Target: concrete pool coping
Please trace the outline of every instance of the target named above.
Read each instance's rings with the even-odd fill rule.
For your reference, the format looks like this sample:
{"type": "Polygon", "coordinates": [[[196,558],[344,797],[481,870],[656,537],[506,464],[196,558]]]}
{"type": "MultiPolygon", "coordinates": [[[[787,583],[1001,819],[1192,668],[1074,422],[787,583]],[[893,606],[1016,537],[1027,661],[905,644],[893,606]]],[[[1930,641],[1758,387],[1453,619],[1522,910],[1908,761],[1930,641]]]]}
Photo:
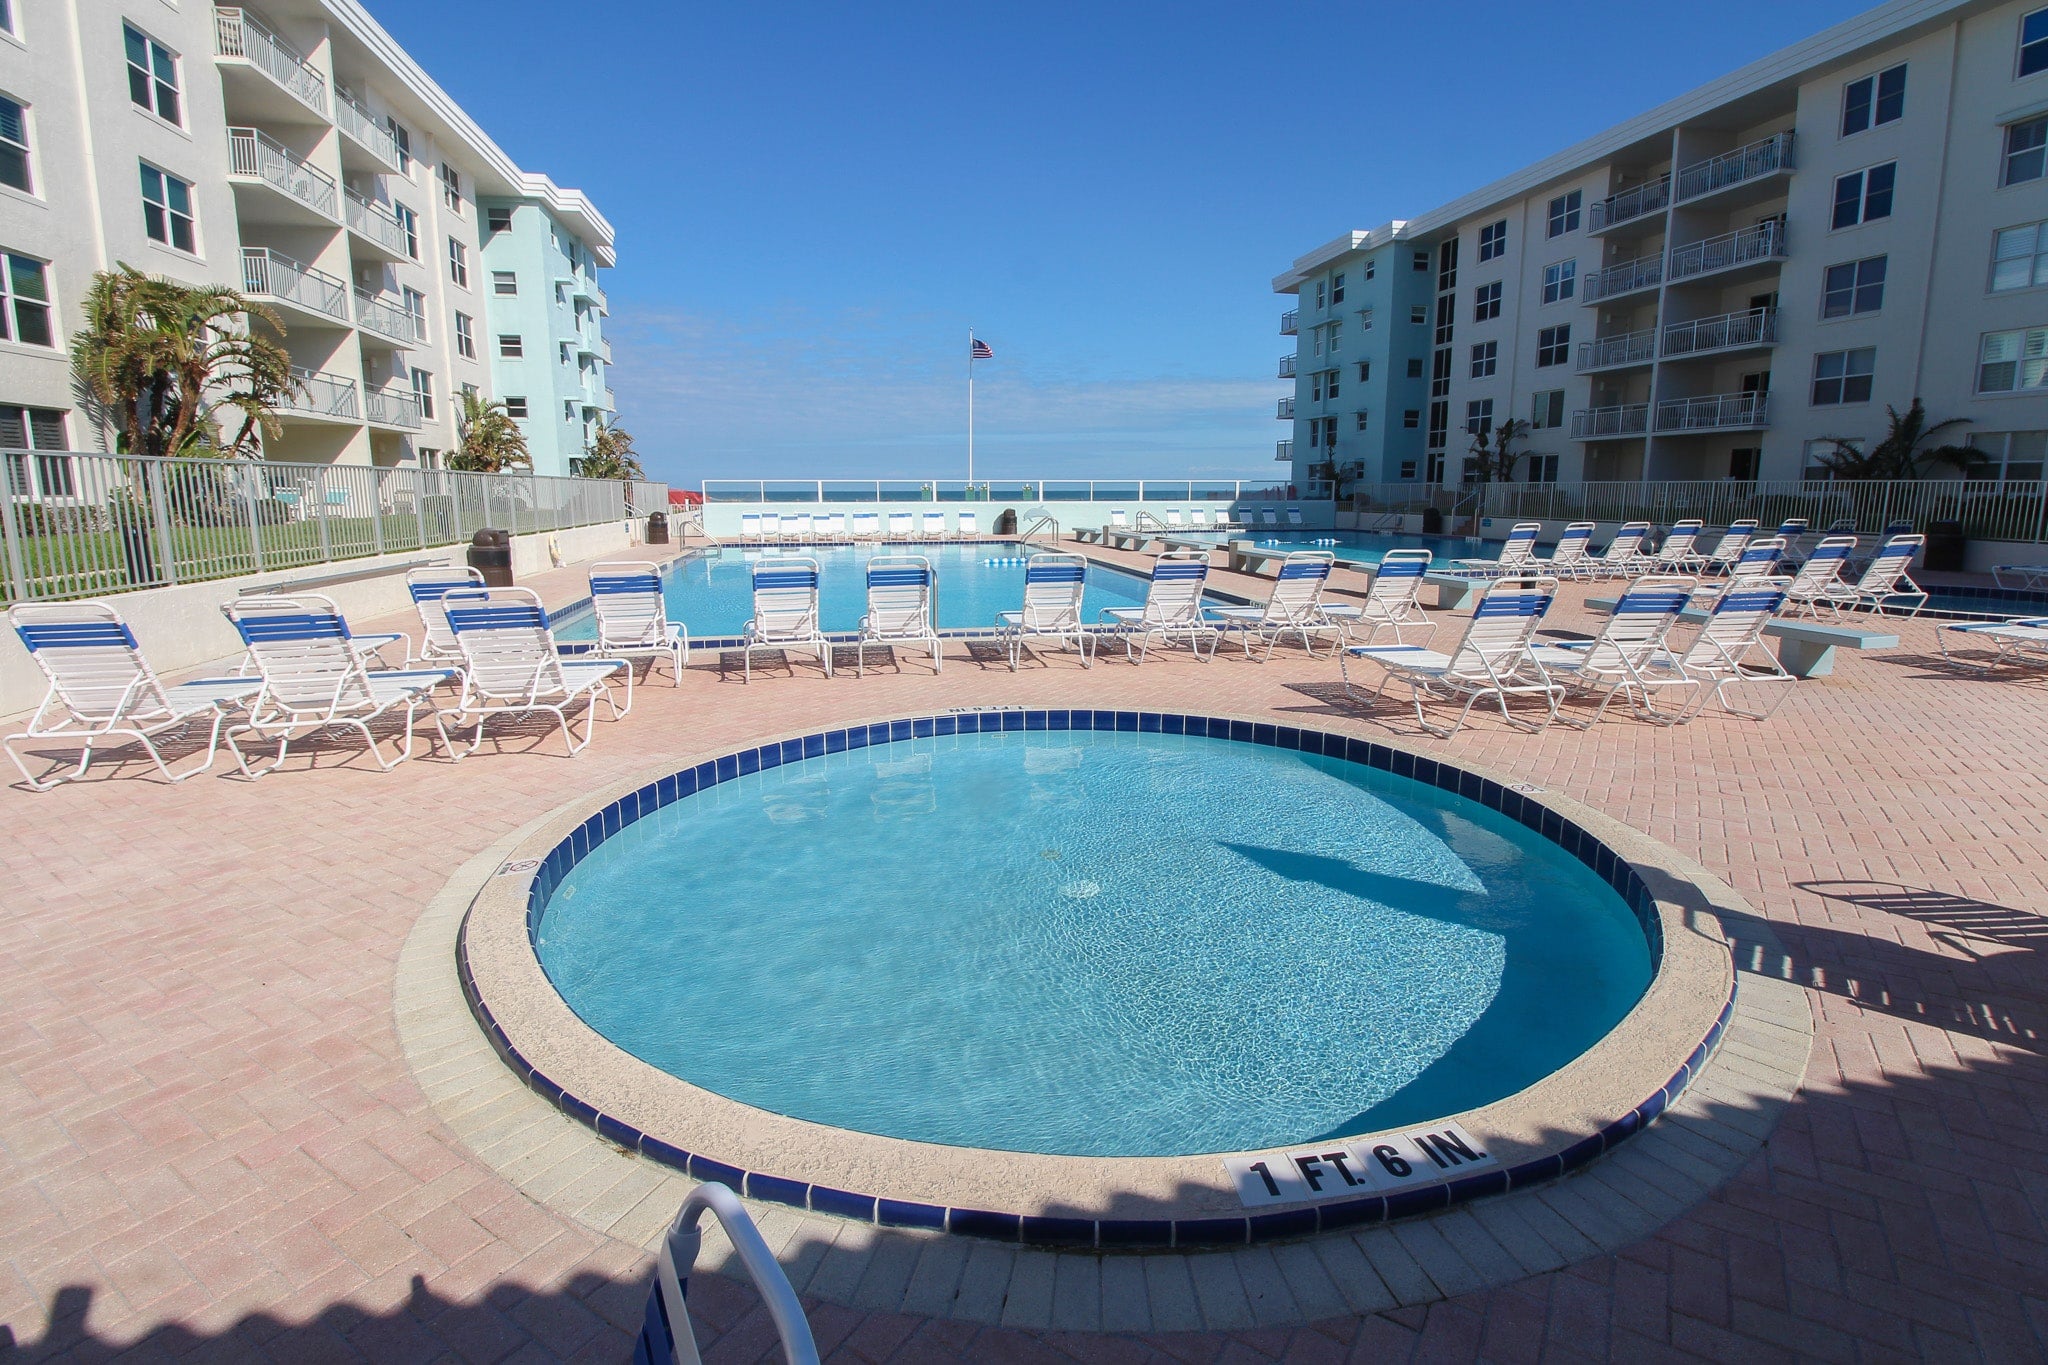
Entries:
{"type": "MultiPolygon", "coordinates": [[[[740,1105],[638,1061],[588,1028],[553,990],[534,955],[528,921],[536,878],[551,875],[543,860],[573,865],[562,848],[624,827],[623,803],[653,784],[632,778],[570,803],[521,840],[474,899],[460,945],[470,1003],[500,1052],[528,1085],[612,1142],[705,1179],[720,1179],[759,1199],[872,1222],[1041,1244],[1112,1249],[1242,1244],[1302,1236],[1447,1208],[1466,1199],[1549,1181],[1620,1145],[1675,1101],[1708,1059],[1732,1015],[1735,972],[1716,912],[1727,888],[1702,883],[1675,853],[1581,806],[1528,791],[1469,765],[1443,765],[1454,790],[1489,784],[1560,843],[1563,831],[1611,853],[1566,849],[1613,875],[1638,877],[1663,951],[1658,972],[1642,999],[1599,1044],[1528,1089],[1454,1118],[1496,1159],[1479,1172],[1358,1198],[1247,1208],[1220,1154],[1151,1158],[1060,1157],[947,1147],[830,1128],[740,1105]]],[[[1383,767],[1445,787],[1436,759],[1382,742],[1225,716],[1234,732],[1325,736],[1384,755],[1383,767]]],[[[1019,710],[988,706],[940,717],[894,717],[878,724],[883,743],[902,726],[973,725],[977,731],[1024,730],[1019,710]]],[[[807,735],[771,739],[752,754],[782,745],[793,762],[807,735]]],[[[670,779],[676,769],[665,764],[652,781],[670,779]]],[[[1244,1155],[1284,1158],[1285,1148],[1244,1155]]]]}

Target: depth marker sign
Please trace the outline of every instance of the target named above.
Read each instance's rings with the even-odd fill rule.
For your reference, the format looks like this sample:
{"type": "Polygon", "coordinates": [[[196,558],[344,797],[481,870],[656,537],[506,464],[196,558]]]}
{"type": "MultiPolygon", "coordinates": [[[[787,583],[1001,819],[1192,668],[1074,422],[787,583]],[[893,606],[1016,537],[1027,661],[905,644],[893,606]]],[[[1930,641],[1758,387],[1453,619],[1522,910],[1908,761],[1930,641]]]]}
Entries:
{"type": "Polygon", "coordinates": [[[1447,1122],[1401,1134],[1335,1142],[1317,1148],[1223,1159],[1244,1207],[1258,1207],[1288,1203],[1314,1203],[1351,1196],[1380,1195],[1436,1183],[1473,1171],[1497,1167],[1499,1162],[1471,1132],[1458,1124],[1447,1122]]]}

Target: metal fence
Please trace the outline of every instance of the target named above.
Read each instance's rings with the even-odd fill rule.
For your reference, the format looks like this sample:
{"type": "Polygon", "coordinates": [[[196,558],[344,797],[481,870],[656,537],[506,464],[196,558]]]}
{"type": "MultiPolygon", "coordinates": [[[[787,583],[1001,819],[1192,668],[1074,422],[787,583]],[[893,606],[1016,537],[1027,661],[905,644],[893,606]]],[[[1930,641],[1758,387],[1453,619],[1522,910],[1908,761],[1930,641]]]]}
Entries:
{"type": "Polygon", "coordinates": [[[463,543],[484,526],[522,533],[604,523],[667,509],[667,485],[518,474],[497,475],[351,465],[309,465],[231,460],[152,458],[77,452],[1,450],[6,492],[0,507],[0,602],[94,596],[463,543]]]}
{"type": "Polygon", "coordinates": [[[987,480],[856,480],[706,480],[701,487],[707,503],[1060,502],[1151,501],[1220,502],[1290,500],[1289,484],[1267,480],[987,480]]]}

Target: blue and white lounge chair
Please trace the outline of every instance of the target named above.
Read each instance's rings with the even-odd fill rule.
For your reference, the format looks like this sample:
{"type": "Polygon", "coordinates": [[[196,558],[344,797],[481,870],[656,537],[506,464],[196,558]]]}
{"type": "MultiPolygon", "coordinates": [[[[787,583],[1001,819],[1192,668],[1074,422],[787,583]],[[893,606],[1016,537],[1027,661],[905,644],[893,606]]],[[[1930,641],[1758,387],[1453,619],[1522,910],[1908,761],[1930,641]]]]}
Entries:
{"type": "Polygon", "coordinates": [[[944,539],[946,534],[945,515],[942,511],[925,511],[922,516],[920,535],[925,540],[944,539]]]}
{"type": "Polygon", "coordinates": [[[851,532],[853,538],[857,540],[874,540],[880,537],[880,525],[878,512],[858,512],[853,514],[851,532]]]}
{"type": "Polygon", "coordinates": [[[1772,536],[1751,539],[1737,557],[1726,568],[1725,573],[1732,580],[1774,576],[1784,555],[1785,543],[1782,537],[1772,536]]]}
{"type": "Polygon", "coordinates": [[[1632,576],[1636,572],[1641,548],[1649,532],[1649,524],[1643,520],[1623,523],[1618,529],[1616,535],[1601,554],[1586,561],[1583,575],[1595,579],[1623,578],[1632,576]]]}
{"type": "Polygon", "coordinates": [[[820,626],[820,568],[817,560],[808,556],[791,556],[762,561],[753,566],[752,581],[754,614],[743,630],[743,671],[746,682],[751,680],[751,656],[758,649],[784,650],[792,646],[816,653],[826,677],[832,675],[832,650],[820,626]]]}
{"type": "Polygon", "coordinates": [[[1792,691],[1788,685],[1771,705],[1760,711],[1741,710],[1727,699],[1728,689],[1753,684],[1795,683],[1795,679],[1762,642],[1762,634],[1784,604],[1791,578],[1780,575],[1737,577],[1694,596],[1695,606],[1707,602],[1708,618],[1683,653],[1665,649],[1651,659],[1639,684],[1651,688],[1681,685],[1695,690],[1680,719],[1695,718],[1711,699],[1727,714],[1765,721],[1792,691]]]}
{"type": "Polygon", "coordinates": [[[1425,645],[1437,628],[1420,605],[1419,596],[1424,575],[1428,572],[1433,557],[1431,551],[1418,549],[1399,549],[1386,551],[1371,577],[1367,594],[1362,603],[1337,603],[1323,600],[1320,609],[1325,619],[1340,627],[1344,644],[1375,644],[1380,630],[1392,630],[1395,644],[1407,643],[1403,630],[1420,630],[1425,645]]]}
{"type": "Polygon", "coordinates": [[[847,538],[847,518],[845,512],[833,512],[816,519],[819,523],[818,532],[823,538],[831,540],[843,540],[847,538]]]}
{"type": "Polygon", "coordinates": [[[978,514],[971,511],[964,511],[957,514],[956,539],[971,540],[979,537],[978,522],[978,514]]]}
{"type": "Polygon", "coordinates": [[[1288,506],[1285,510],[1286,524],[1291,527],[1297,527],[1306,526],[1301,509],[1297,506],[1288,506]]]}
{"type": "Polygon", "coordinates": [[[1210,521],[1208,508],[1203,507],[1195,507],[1190,510],[1190,522],[1192,531],[1204,532],[1210,530],[1210,521]]]}
{"type": "Polygon", "coordinates": [[[1335,554],[1324,550],[1291,551],[1283,560],[1269,598],[1263,606],[1229,606],[1205,608],[1209,621],[1240,635],[1246,657],[1250,659],[1254,638],[1265,643],[1264,659],[1269,661],[1278,640],[1289,633],[1299,638],[1305,651],[1314,658],[1313,636],[1320,634],[1342,634],[1341,628],[1324,613],[1320,597],[1333,569],[1335,554]]]}
{"type": "Polygon", "coordinates": [[[415,723],[421,710],[431,719],[445,749],[453,751],[432,691],[458,674],[454,668],[371,670],[353,645],[348,626],[330,598],[317,594],[243,597],[222,607],[256,663],[262,683],[244,719],[230,726],[223,735],[243,775],[253,779],[273,771],[285,761],[292,737],[335,728],[353,729],[361,735],[367,752],[386,772],[413,755],[415,723]],[[370,723],[403,711],[402,749],[387,763],[370,723]],[[238,740],[249,736],[277,739],[277,757],[264,768],[252,770],[238,740]]]}
{"type": "Polygon", "coordinates": [[[1167,529],[1172,532],[1178,532],[1188,529],[1188,524],[1183,509],[1175,508],[1166,509],[1164,523],[1167,529]]]}
{"type": "Polygon", "coordinates": [[[1176,641],[1186,643],[1197,658],[1213,658],[1219,632],[1203,615],[1202,597],[1210,565],[1207,551],[1173,551],[1162,552],[1155,560],[1143,608],[1105,607],[1099,615],[1125,641],[1128,658],[1134,663],[1142,663],[1153,640],[1168,646],[1176,641]]]}
{"type": "Polygon", "coordinates": [[[1687,519],[1674,523],[1655,554],[1638,554],[1640,566],[1645,573],[1673,574],[1687,572],[1686,567],[1694,558],[1694,549],[1703,526],[1699,519],[1687,519]]]}
{"type": "Polygon", "coordinates": [[[1031,555],[1026,562],[1024,594],[1020,610],[997,613],[998,635],[1007,645],[1011,672],[1017,671],[1026,641],[1044,639],[1072,646],[1080,656],[1083,667],[1092,667],[1091,652],[1094,638],[1087,629],[1082,615],[1088,562],[1084,556],[1065,554],[1031,555]]]}
{"type": "Polygon", "coordinates": [[[1111,509],[1110,514],[1109,529],[1122,530],[1129,529],[1129,519],[1126,509],[1111,509]]]}
{"type": "Polygon", "coordinates": [[[1260,517],[1259,524],[1262,528],[1277,527],[1280,523],[1277,509],[1268,506],[1260,509],[1260,517]]]}
{"type": "Polygon", "coordinates": [[[8,621],[49,683],[47,692],[22,733],[6,736],[3,744],[28,786],[41,792],[85,775],[100,745],[139,742],[162,777],[173,784],[212,767],[225,718],[244,708],[262,686],[256,677],[201,679],[174,685],[163,684],[144,658],[129,627],[109,602],[89,600],[57,603],[19,603],[8,610],[8,621]],[[203,763],[175,772],[166,765],[157,740],[203,723],[209,730],[203,763]],[[37,778],[14,749],[17,744],[81,749],[76,767],[63,775],[37,778]]]}
{"type": "Polygon", "coordinates": [[[1536,540],[1541,528],[1540,523],[1529,522],[1512,525],[1497,559],[1458,559],[1451,561],[1450,566],[1457,573],[1491,575],[1523,572],[1533,562],[1536,540]]]}
{"type": "Polygon", "coordinates": [[[1590,543],[1596,524],[1590,521],[1571,522],[1565,527],[1549,558],[1530,556],[1525,565],[1527,571],[1546,573],[1561,579],[1581,577],[1588,572],[1590,543]]]}
{"type": "Polygon", "coordinates": [[[1909,572],[1912,561],[1924,546],[1925,536],[1906,533],[1890,535],[1871,558],[1854,584],[1839,580],[1828,590],[1836,605],[1844,609],[1867,609],[1882,617],[1901,605],[1907,617],[1916,616],[1930,596],[1911,579],[1909,572]],[[1909,599],[1910,604],[1901,603],[1898,599],[1909,599]]]}
{"type": "Polygon", "coordinates": [[[762,538],[762,515],[758,513],[741,513],[740,518],[740,540],[745,541],[756,541],[762,538]]]}
{"type": "Polygon", "coordinates": [[[2002,588],[2030,590],[2048,587],[2048,563],[2040,564],[2012,564],[1995,566],[1992,571],[1995,584],[2002,588]]]}
{"type": "Polygon", "coordinates": [[[2048,616],[2012,618],[2004,621],[1943,624],[1937,631],[1937,644],[1945,661],[1958,666],[1987,671],[2002,666],[2029,668],[2048,668],[2048,616]],[[1951,649],[1965,643],[1982,644],[1991,651],[1990,658],[1982,662],[1962,656],[1951,649]]]}
{"type": "Polygon", "coordinates": [[[407,665],[417,662],[429,664],[458,663],[462,654],[447,621],[442,601],[450,591],[483,588],[484,580],[480,571],[464,566],[434,566],[411,571],[407,576],[408,591],[422,628],[422,639],[418,651],[408,656],[407,665]]]}
{"type": "Polygon", "coordinates": [[[465,664],[457,707],[450,717],[459,726],[473,721],[476,731],[464,753],[473,753],[483,742],[487,722],[493,717],[539,713],[553,715],[573,758],[593,737],[596,701],[603,698],[613,720],[625,715],[631,706],[632,675],[628,662],[614,659],[563,658],[557,647],[548,615],[532,590],[511,587],[452,593],[447,600],[448,616],[464,655],[465,664]],[[567,712],[580,701],[586,703],[585,734],[581,741],[575,738],[567,712]],[[622,683],[626,702],[621,705],[612,686],[615,679],[622,683]]]}
{"type": "Polygon", "coordinates": [[[1555,719],[1563,688],[1549,678],[1531,650],[1535,631],[1554,600],[1558,581],[1546,575],[1509,575],[1489,583],[1460,642],[1449,654],[1403,645],[1350,646],[1340,653],[1340,669],[1347,692],[1357,699],[1361,695],[1348,676],[1348,659],[1375,662],[1386,672],[1379,687],[1365,699],[1375,703],[1397,677],[1411,687],[1419,727],[1445,739],[1459,731],[1480,698],[1492,698],[1509,726],[1534,732],[1555,719]],[[1424,698],[1455,703],[1461,696],[1465,702],[1456,722],[1447,729],[1429,725],[1423,706],[1424,698]],[[1509,710],[1508,699],[1515,696],[1541,697],[1547,713],[1536,723],[1518,719],[1509,710]]]}
{"type": "Polygon", "coordinates": [[[913,514],[906,512],[891,512],[889,516],[888,529],[888,538],[894,540],[909,540],[914,538],[914,521],[913,514]]]}
{"type": "Polygon", "coordinates": [[[689,638],[685,624],[669,620],[660,572],[656,563],[645,561],[616,561],[593,564],[588,574],[598,635],[589,657],[619,659],[644,658],[669,660],[675,685],[680,686],[689,658],[689,638]]]}
{"type": "Polygon", "coordinates": [[[1758,533],[1759,523],[1753,519],[1740,519],[1733,522],[1722,535],[1711,554],[1697,553],[1682,566],[1685,570],[1705,574],[1724,574],[1729,572],[1758,533]]]}
{"type": "Polygon", "coordinates": [[[1836,616],[1840,613],[1839,577],[1850,553],[1855,548],[1856,539],[1849,536],[1831,536],[1823,539],[1799,568],[1787,591],[1788,607],[1817,617],[1821,606],[1827,606],[1836,616]]]}
{"type": "Polygon", "coordinates": [[[785,513],[780,515],[778,539],[784,542],[803,542],[809,537],[811,518],[806,514],[785,513]]]}
{"type": "Polygon", "coordinates": [[[1689,576],[1645,576],[1629,584],[1600,633],[1592,640],[1534,645],[1531,653],[1550,678],[1571,690],[1600,694],[1600,703],[1591,716],[1580,722],[1559,714],[1565,724],[1584,730],[1598,721],[1616,696],[1625,697],[1638,717],[1660,724],[1676,724],[1686,718],[1686,711],[1659,712],[1652,703],[1652,663],[1665,652],[1665,641],[1691,599],[1698,580],[1689,576]]]}
{"type": "Polygon", "coordinates": [[[934,673],[942,672],[942,646],[935,624],[935,577],[930,561],[922,555],[875,556],[866,565],[867,611],[859,623],[857,645],[857,676],[864,677],[865,650],[872,644],[886,648],[901,644],[930,650],[934,673]]]}

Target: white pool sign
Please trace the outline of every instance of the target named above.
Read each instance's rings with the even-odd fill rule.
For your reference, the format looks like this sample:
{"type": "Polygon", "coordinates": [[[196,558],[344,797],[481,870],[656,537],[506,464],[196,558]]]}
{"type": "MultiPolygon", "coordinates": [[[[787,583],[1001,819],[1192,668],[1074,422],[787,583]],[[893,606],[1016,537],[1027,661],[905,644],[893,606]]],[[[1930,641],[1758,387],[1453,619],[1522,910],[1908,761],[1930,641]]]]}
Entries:
{"type": "Polygon", "coordinates": [[[1289,1152],[1223,1159],[1244,1206],[1251,1207],[1378,1195],[1444,1182],[1471,1172],[1497,1167],[1499,1162],[1471,1132],[1459,1124],[1447,1122],[1409,1132],[1342,1141],[1289,1152]]]}

